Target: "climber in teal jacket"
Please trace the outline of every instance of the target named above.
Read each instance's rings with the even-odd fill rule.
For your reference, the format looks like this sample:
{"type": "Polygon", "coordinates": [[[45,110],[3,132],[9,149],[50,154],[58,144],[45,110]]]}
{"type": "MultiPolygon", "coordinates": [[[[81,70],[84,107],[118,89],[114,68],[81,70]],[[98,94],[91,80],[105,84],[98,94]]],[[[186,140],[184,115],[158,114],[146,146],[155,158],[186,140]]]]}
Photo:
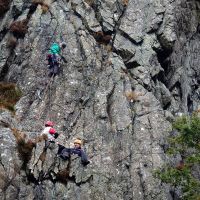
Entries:
{"type": "Polygon", "coordinates": [[[62,50],[66,47],[66,43],[62,42],[60,45],[56,43],[53,43],[50,48],[49,50],[49,54],[47,56],[48,64],[50,71],[49,76],[51,77],[57,75],[59,71],[59,66],[61,58],[61,50],[62,50]]]}
{"type": "Polygon", "coordinates": [[[60,55],[61,49],[60,45],[56,44],[58,43],[53,43],[51,47],[50,48],[49,53],[51,54],[55,54],[53,55],[57,54],[60,55]]]}

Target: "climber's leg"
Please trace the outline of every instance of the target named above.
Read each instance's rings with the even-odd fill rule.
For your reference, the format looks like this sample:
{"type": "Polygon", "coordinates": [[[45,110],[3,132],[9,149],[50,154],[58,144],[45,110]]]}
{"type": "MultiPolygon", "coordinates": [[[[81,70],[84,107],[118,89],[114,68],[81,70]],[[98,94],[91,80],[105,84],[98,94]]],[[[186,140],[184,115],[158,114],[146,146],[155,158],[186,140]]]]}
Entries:
{"type": "Polygon", "coordinates": [[[59,72],[59,64],[57,63],[55,63],[54,68],[54,73],[53,71],[54,75],[55,77],[59,72]]]}

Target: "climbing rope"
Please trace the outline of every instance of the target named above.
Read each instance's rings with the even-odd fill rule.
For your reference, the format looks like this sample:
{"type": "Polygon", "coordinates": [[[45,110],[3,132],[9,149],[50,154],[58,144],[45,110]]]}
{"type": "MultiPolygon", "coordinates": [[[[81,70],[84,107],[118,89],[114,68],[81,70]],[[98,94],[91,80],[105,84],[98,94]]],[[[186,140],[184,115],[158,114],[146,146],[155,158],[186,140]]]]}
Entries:
{"type": "MultiPolygon", "coordinates": [[[[55,75],[52,75],[48,83],[47,82],[47,86],[45,88],[43,93],[44,93],[43,99],[45,100],[46,97],[48,92],[47,92],[50,87],[51,89],[52,82],[53,84],[54,76],[55,75]]],[[[40,120],[41,118],[41,117],[43,110],[41,109],[38,115],[37,119],[40,120]]]]}
{"type": "Polygon", "coordinates": [[[47,119],[52,120],[52,118],[50,114],[51,106],[52,105],[51,98],[51,87],[54,79],[54,75],[52,75],[51,79],[52,77],[52,83],[51,81],[48,89],[49,89],[48,95],[49,93],[48,97],[49,95],[48,100],[48,104],[47,115],[47,119]]]}

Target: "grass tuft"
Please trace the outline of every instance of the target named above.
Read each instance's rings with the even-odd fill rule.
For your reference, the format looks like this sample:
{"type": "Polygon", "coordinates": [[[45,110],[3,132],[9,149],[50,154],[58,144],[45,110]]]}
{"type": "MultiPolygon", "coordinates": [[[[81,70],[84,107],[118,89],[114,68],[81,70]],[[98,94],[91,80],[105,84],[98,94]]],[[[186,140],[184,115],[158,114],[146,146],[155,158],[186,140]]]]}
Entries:
{"type": "Polygon", "coordinates": [[[43,14],[47,13],[49,9],[49,5],[45,4],[41,5],[42,12],[43,14]]]}
{"type": "Polygon", "coordinates": [[[19,38],[23,38],[27,32],[28,31],[28,27],[27,23],[28,25],[28,20],[26,19],[23,20],[15,21],[11,23],[10,28],[10,32],[12,32],[15,37],[19,38]]]}
{"type": "Polygon", "coordinates": [[[129,90],[131,91],[126,91],[125,94],[126,98],[127,96],[128,101],[133,102],[138,101],[138,97],[142,95],[139,93],[133,92],[135,91],[129,90]]]}
{"type": "Polygon", "coordinates": [[[0,82],[0,108],[4,108],[9,110],[11,111],[15,111],[14,106],[18,100],[19,100],[22,95],[22,93],[20,89],[15,85],[17,84],[11,83],[0,82]]]}
{"type": "Polygon", "coordinates": [[[32,0],[32,3],[36,5],[41,5],[41,8],[44,15],[46,13],[46,11],[47,13],[50,8],[50,6],[52,2],[51,0],[32,0]]]}
{"type": "Polygon", "coordinates": [[[85,0],[85,1],[91,8],[94,4],[94,0],[85,0]]]}
{"type": "Polygon", "coordinates": [[[94,32],[93,35],[96,40],[98,43],[108,45],[110,42],[112,38],[112,36],[108,34],[103,33],[105,32],[99,31],[98,32],[94,32]]]}
{"type": "Polygon", "coordinates": [[[122,0],[122,4],[125,6],[127,6],[129,2],[129,0],[122,0]]]}
{"type": "Polygon", "coordinates": [[[63,169],[59,171],[56,175],[57,182],[58,181],[62,183],[67,184],[67,182],[69,178],[69,173],[70,173],[68,169],[66,168],[67,169],[63,169]]]}
{"type": "Polygon", "coordinates": [[[16,47],[17,43],[17,38],[12,35],[10,35],[7,40],[7,47],[11,49],[14,49],[16,47]]]}
{"type": "Polygon", "coordinates": [[[29,163],[27,162],[31,159],[32,153],[32,151],[36,144],[36,143],[29,139],[30,140],[26,141],[26,136],[27,138],[26,134],[25,134],[21,132],[15,128],[11,128],[12,131],[14,136],[15,136],[16,141],[17,145],[17,149],[19,154],[20,159],[25,163],[29,163]]]}

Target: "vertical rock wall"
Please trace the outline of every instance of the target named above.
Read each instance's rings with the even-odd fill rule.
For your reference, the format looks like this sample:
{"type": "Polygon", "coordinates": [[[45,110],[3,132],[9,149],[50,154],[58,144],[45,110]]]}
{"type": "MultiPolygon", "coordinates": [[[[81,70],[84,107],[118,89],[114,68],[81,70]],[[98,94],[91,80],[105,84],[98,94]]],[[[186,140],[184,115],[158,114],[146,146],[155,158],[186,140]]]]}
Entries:
{"type": "MultiPolygon", "coordinates": [[[[0,184],[1,194],[0,199],[35,199],[114,200],[152,200],[172,200],[169,187],[161,183],[152,176],[153,170],[161,166],[166,161],[163,139],[171,129],[170,123],[178,112],[188,113],[199,108],[199,94],[200,10],[200,2],[196,0],[179,0],[175,1],[169,0],[87,0],[45,1],[35,4],[28,0],[12,0],[10,4],[9,10],[0,16],[0,81],[16,82],[23,92],[23,96],[16,105],[16,113],[12,116],[8,111],[0,110],[1,139],[0,162],[2,180],[0,184]],[[38,162],[32,172],[31,163],[34,158],[25,165],[18,157],[16,146],[16,141],[11,130],[15,127],[32,139],[40,134],[46,119],[53,120],[60,135],[58,140],[68,146],[74,137],[82,137],[85,141],[84,148],[89,156],[91,163],[86,167],[81,166],[79,158],[73,156],[70,162],[64,162],[56,157],[57,145],[47,151],[46,158],[40,166],[38,162]],[[62,54],[65,59],[62,63],[59,75],[52,79],[48,78],[46,55],[52,42],[67,42],[67,47],[62,54]],[[22,35],[10,28],[13,22],[23,20],[28,28],[22,35]],[[49,9],[45,12],[44,5],[49,5],[49,9]]],[[[42,152],[44,141],[33,148],[33,156],[42,152]]]]}

